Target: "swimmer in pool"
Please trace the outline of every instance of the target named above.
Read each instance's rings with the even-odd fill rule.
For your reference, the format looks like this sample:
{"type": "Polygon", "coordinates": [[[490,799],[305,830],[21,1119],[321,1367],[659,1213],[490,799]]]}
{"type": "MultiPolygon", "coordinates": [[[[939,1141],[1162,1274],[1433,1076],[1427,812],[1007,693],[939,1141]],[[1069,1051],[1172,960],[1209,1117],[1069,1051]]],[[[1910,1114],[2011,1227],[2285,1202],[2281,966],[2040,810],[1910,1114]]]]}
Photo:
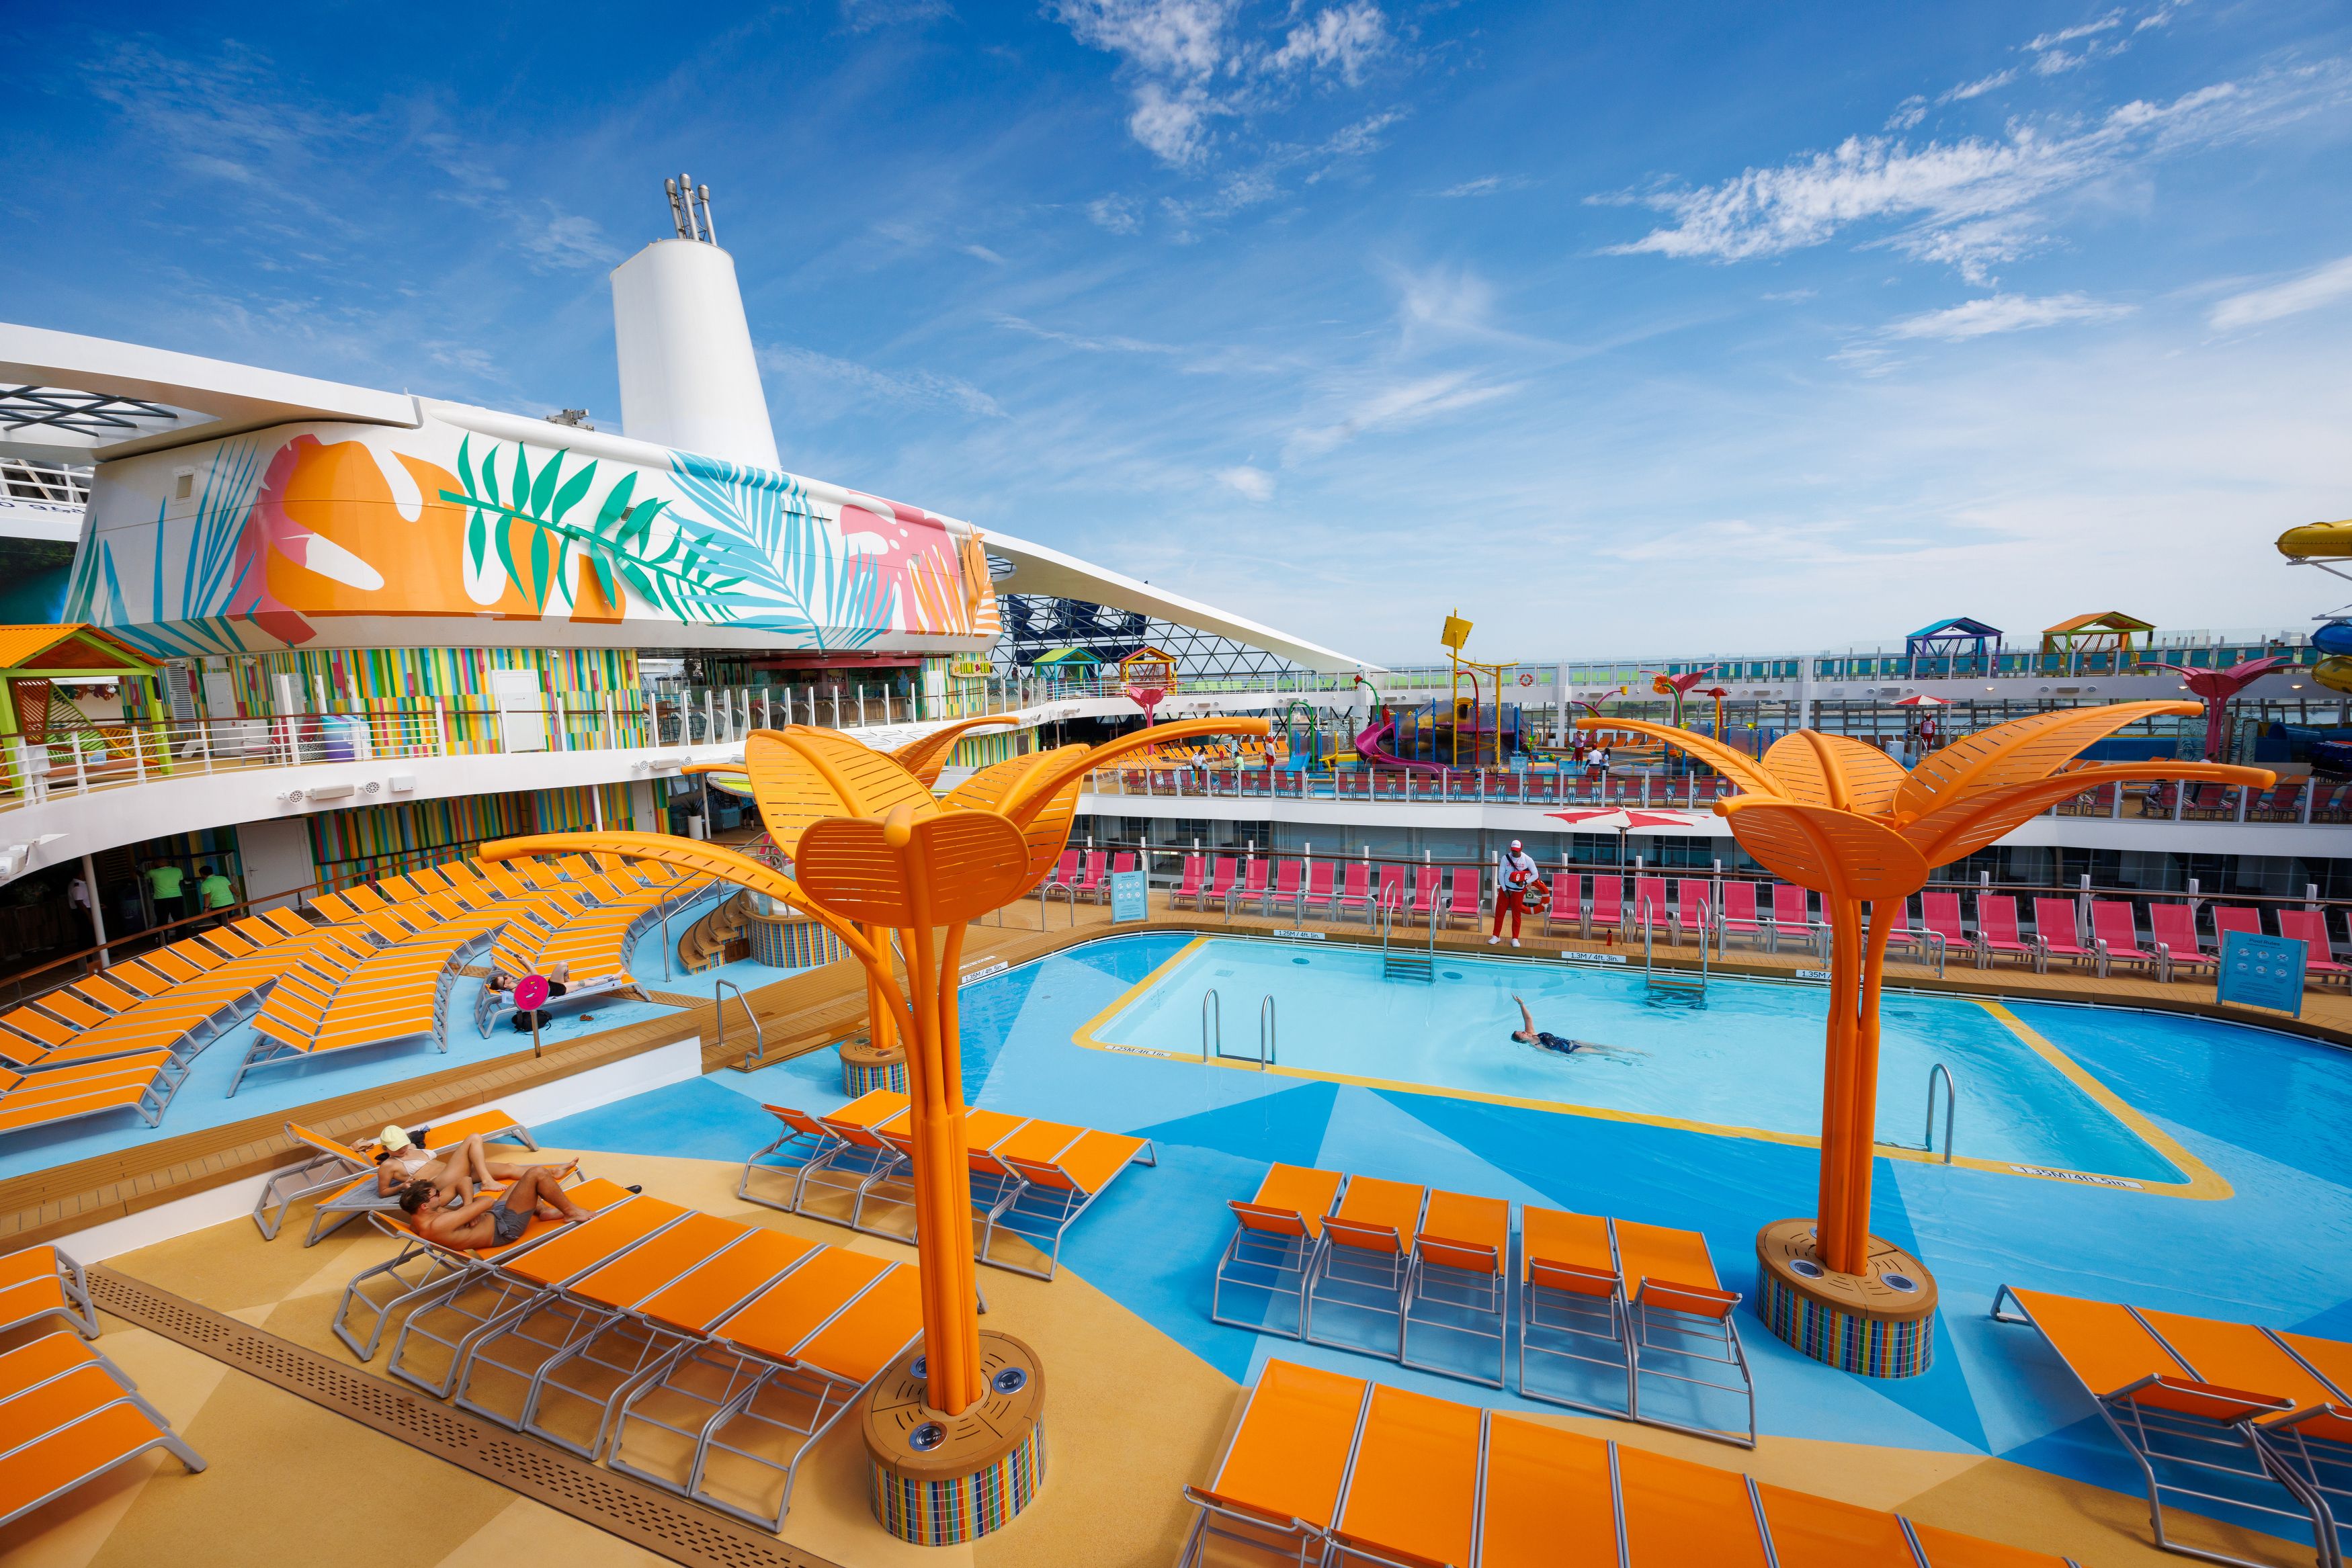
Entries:
{"type": "Polygon", "coordinates": [[[1517,1042],[1531,1044],[1540,1049],[1563,1054],[1589,1052],[1599,1054],[1623,1054],[1622,1049],[1564,1038],[1548,1031],[1537,1030],[1528,1009],[1520,998],[1514,994],[1512,1000],[1519,1007],[1524,1028],[1512,1033],[1511,1038],[1517,1042]]]}

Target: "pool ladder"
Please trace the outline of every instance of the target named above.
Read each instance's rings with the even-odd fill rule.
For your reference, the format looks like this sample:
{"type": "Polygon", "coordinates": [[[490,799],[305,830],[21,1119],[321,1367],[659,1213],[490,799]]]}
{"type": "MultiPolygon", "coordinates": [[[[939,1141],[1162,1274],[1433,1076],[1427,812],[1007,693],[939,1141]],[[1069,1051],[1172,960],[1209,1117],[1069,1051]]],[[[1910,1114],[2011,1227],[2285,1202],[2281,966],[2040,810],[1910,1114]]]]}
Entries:
{"type": "Polygon", "coordinates": [[[1927,1082],[1927,1110],[1922,1148],[1924,1152],[1933,1154],[1937,1080],[1941,1079],[1945,1088],[1945,1119],[1943,1163],[1949,1165],[1953,1159],[1953,1124],[1957,1103],[1957,1081],[1945,1062],[1938,1061],[1931,1070],[1927,1082]]]}
{"type": "Polygon", "coordinates": [[[1222,1041],[1222,1004],[1220,993],[1213,987],[1203,996],[1202,1014],[1202,1061],[1215,1060],[1255,1062],[1261,1070],[1277,1063],[1276,1001],[1270,992],[1262,998],[1257,1047],[1254,1055],[1224,1051],[1222,1041]]]}
{"type": "Polygon", "coordinates": [[[1378,906],[1381,926],[1383,978],[1433,984],[1436,907],[1433,900],[1430,915],[1430,926],[1426,949],[1421,952],[1391,949],[1391,933],[1399,910],[1395,904],[1384,903],[1378,906]]]}

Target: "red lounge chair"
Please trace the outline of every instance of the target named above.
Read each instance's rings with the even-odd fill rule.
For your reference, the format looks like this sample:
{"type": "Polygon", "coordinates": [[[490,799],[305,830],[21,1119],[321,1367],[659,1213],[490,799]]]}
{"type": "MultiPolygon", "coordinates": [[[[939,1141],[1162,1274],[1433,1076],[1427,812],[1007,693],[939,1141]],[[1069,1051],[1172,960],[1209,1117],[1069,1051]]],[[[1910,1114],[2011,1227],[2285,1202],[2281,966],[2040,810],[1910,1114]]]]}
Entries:
{"type": "Polygon", "coordinates": [[[2248,906],[2227,906],[2216,904],[2211,907],[2211,915],[2216,936],[2216,949],[2220,947],[2227,934],[2233,931],[2258,936],[2263,934],[2259,908],[2248,906]]]}
{"type": "Polygon", "coordinates": [[[1402,910],[1405,899],[1405,887],[1403,867],[1384,862],[1380,869],[1376,901],[1380,907],[1393,914],[1402,910]]]}
{"type": "Polygon", "coordinates": [[[1303,907],[1309,913],[1330,914],[1335,906],[1337,896],[1335,892],[1336,872],[1335,862],[1328,859],[1314,861],[1309,864],[1303,907]]]}
{"type": "Polygon", "coordinates": [[[1255,903],[1263,915],[1268,907],[1270,899],[1269,880],[1271,862],[1253,856],[1247,862],[1243,886],[1234,894],[1228,894],[1228,915],[1236,903],[1244,904],[1255,903]]]}
{"type": "Polygon", "coordinates": [[[1478,925],[1483,900],[1481,873],[1474,867],[1455,867],[1453,872],[1447,906],[1448,925],[1466,915],[1474,927],[1478,925]]]}
{"type": "Polygon", "coordinates": [[[2168,967],[2161,961],[2158,955],[2138,946],[2134,907],[2126,901],[2095,899],[2092,903],[2092,927],[2095,943],[2100,953],[2099,973],[2104,977],[2116,962],[2136,964],[2161,980],[2170,980],[2168,967]]]}
{"type": "Polygon", "coordinates": [[[2172,972],[2182,967],[2215,967],[2218,962],[2214,954],[2204,948],[2196,930],[2195,912],[2189,904],[2179,903],[2151,903],[2148,906],[2151,943],[2159,956],[2162,977],[2170,979],[2172,972]]]}
{"type": "Polygon", "coordinates": [[[2324,910],[2294,910],[2283,908],[2275,914],[2282,938],[2303,941],[2306,946],[2305,973],[2307,977],[2336,977],[2342,981],[2352,976],[2352,967],[2333,961],[2331,935],[2324,910]]]}
{"type": "Polygon", "coordinates": [[[1410,911],[1416,920],[1425,920],[1444,906],[1443,874],[1434,865],[1426,863],[1415,869],[1414,888],[1410,911]]]}
{"type": "Polygon", "coordinates": [[[1073,894],[1098,899],[1107,888],[1107,874],[1108,854],[1099,851],[1090,851],[1086,852],[1083,874],[1076,882],[1070,883],[1073,894]]]}
{"type": "Polygon", "coordinates": [[[1372,904],[1371,889],[1371,869],[1367,862],[1360,860],[1349,862],[1342,890],[1338,901],[1338,909],[1342,915],[1360,912],[1370,924],[1372,904]]]}
{"type": "Polygon", "coordinates": [[[1236,888],[1239,873],[1239,862],[1235,857],[1221,856],[1215,859],[1213,873],[1203,902],[1200,906],[1205,909],[1206,899],[1228,904],[1236,888]]]}
{"type": "Polygon", "coordinates": [[[1712,925],[1712,904],[1710,881],[1703,878],[1682,878],[1676,883],[1676,907],[1674,917],[1675,942],[1682,946],[1685,932],[1696,932],[1702,946],[1712,925]]]}
{"type": "Polygon", "coordinates": [[[1277,907],[1287,905],[1295,915],[1303,915],[1304,911],[1302,881],[1304,874],[1303,862],[1297,860],[1285,860],[1280,862],[1276,872],[1275,887],[1267,898],[1266,906],[1269,912],[1277,907]]]}
{"type": "Polygon", "coordinates": [[[2063,898],[2038,898],[2033,901],[2037,939],[2042,948],[2044,971],[2049,957],[2069,958],[2078,965],[2091,964],[2096,973],[2104,973],[2097,946],[2083,945],[2074,901],[2063,898]]]}
{"type": "MultiPolygon", "coordinates": [[[[1113,856],[1110,867],[1110,874],[1130,873],[1138,870],[1138,859],[1135,853],[1123,852],[1113,856]]],[[[1099,901],[1107,903],[1109,898],[1109,881],[1108,875],[1102,881],[1098,895],[1099,901]]]]}
{"type": "Polygon", "coordinates": [[[1634,880],[1632,915],[1629,929],[1637,933],[1646,927],[1654,929],[1666,925],[1670,914],[1664,878],[1653,876],[1637,876],[1634,880]]]}
{"type": "Polygon", "coordinates": [[[1580,925],[1580,936],[1589,936],[1591,928],[1597,926],[1622,933],[1626,928],[1622,876],[1609,874],[1591,877],[1591,912],[1580,925]]]}
{"type": "Polygon", "coordinates": [[[1763,947],[1769,934],[1769,925],[1759,917],[1756,883],[1728,879],[1722,885],[1722,908],[1717,920],[1718,936],[1741,936],[1759,947],[1763,947]]]}
{"type": "Polygon", "coordinates": [[[1550,877],[1551,900],[1545,913],[1545,932],[1548,936],[1557,927],[1574,924],[1581,926],[1583,916],[1582,877],[1564,865],[1550,877]]]}
{"type": "Polygon", "coordinates": [[[1181,902],[1196,909],[1200,907],[1202,896],[1205,865],[1203,856],[1188,855],[1183,862],[1182,878],[1178,887],[1170,892],[1169,902],[1171,908],[1181,902]]]}
{"type": "Polygon", "coordinates": [[[1988,967],[1993,956],[2010,956],[2031,963],[2038,974],[2045,969],[2045,961],[2039,942],[2020,933],[2016,900],[2013,896],[1979,894],[1977,902],[1977,949],[1979,967],[1988,967]]]}
{"type": "Polygon", "coordinates": [[[1975,951],[1975,942],[1964,930],[1958,893],[1949,891],[1924,891],[1919,894],[1922,928],[1941,937],[1947,953],[1975,951]]]}
{"type": "Polygon", "coordinates": [[[1784,939],[1803,943],[1809,951],[1818,951],[1820,946],[1819,928],[1811,915],[1809,891],[1794,884],[1776,883],[1772,890],[1772,929],[1770,950],[1776,952],[1780,942],[1784,939]]]}

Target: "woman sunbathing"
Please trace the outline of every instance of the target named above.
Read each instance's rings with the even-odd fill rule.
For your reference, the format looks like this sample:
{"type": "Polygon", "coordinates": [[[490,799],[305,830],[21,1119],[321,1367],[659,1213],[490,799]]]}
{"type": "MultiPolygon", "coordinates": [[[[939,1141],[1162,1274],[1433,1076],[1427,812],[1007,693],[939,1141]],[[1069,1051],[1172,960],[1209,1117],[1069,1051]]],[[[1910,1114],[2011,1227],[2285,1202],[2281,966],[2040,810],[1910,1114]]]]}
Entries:
{"type": "Polygon", "coordinates": [[[578,1166],[576,1158],[560,1166],[508,1165],[488,1162],[481,1134],[469,1134],[461,1145],[438,1155],[425,1150],[404,1130],[388,1125],[380,1137],[376,1186],[378,1197],[388,1197],[420,1184],[435,1194],[435,1207],[470,1201],[478,1188],[518,1179],[528,1170],[551,1170],[559,1180],[578,1166]]]}

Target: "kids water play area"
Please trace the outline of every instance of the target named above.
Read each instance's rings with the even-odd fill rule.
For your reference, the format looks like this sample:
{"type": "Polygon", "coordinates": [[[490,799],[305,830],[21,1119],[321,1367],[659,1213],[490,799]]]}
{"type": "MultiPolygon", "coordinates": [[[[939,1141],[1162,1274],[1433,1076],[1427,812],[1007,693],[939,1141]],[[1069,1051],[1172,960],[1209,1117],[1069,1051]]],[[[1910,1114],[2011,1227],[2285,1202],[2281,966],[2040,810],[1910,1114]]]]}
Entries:
{"type": "MultiPolygon", "coordinates": [[[[625,434],[31,327],[0,326],[0,376],[85,419],[86,452],[40,483],[79,528],[47,618],[0,627],[0,1557],[45,1568],[173,1563],[1010,1564],[1978,1568],[2205,1563],[2339,1568],[2352,1531],[2352,628],[2194,633],[2095,607],[2039,629],[1983,603],[1879,646],[1630,659],[1516,658],[1461,605],[1389,665],[1216,607],[1214,569],[1149,580],[1016,536],[783,467],[730,256],[692,181],[671,185],[674,228],[611,274],[625,434]]],[[[2352,522],[2278,540],[2287,588],[2352,559],[2352,522]]]]}

